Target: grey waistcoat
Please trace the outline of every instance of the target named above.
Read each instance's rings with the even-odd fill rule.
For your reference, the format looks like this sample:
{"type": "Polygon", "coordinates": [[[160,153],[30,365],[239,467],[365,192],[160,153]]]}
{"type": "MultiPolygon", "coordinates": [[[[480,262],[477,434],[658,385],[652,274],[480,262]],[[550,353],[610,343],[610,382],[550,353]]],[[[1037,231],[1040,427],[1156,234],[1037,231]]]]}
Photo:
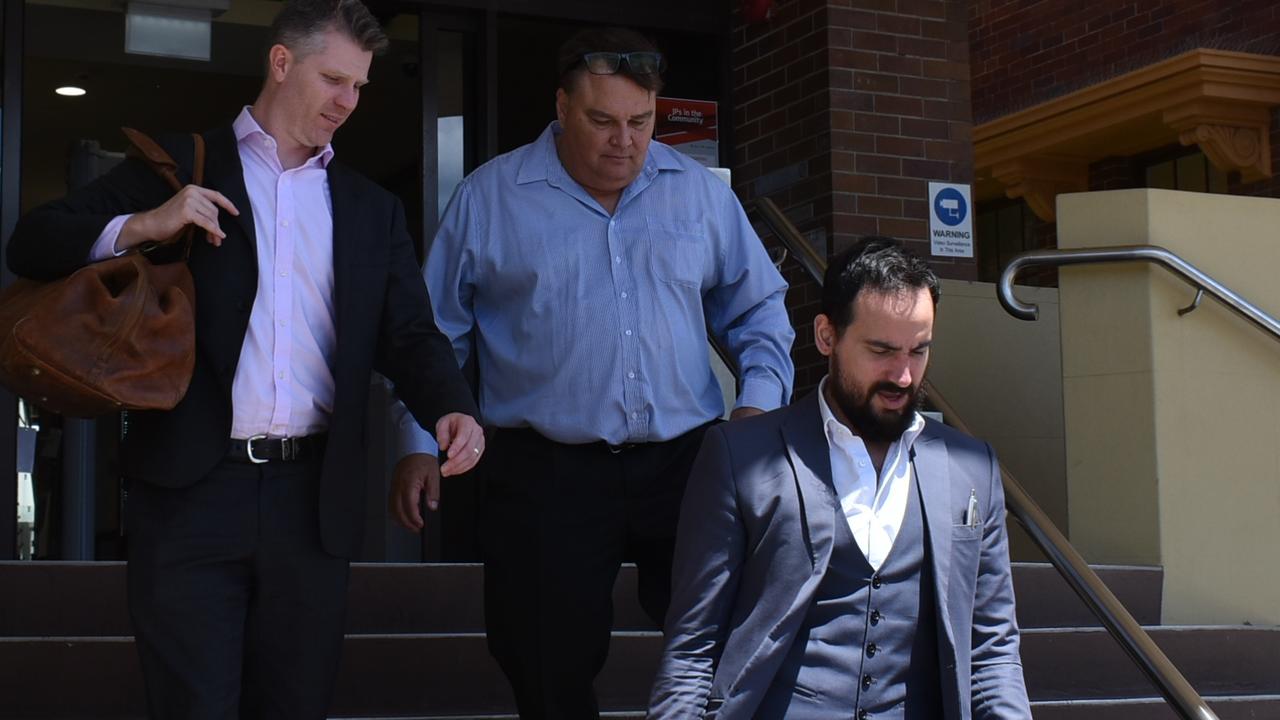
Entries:
{"type": "Polygon", "coordinates": [[[843,516],[837,517],[832,559],[802,626],[755,716],[762,720],[829,720],[836,717],[905,720],[934,720],[942,716],[937,640],[937,621],[935,591],[919,493],[913,471],[906,512],[895,542],[879,573],[874,573],[853,537],[843,516]]]}

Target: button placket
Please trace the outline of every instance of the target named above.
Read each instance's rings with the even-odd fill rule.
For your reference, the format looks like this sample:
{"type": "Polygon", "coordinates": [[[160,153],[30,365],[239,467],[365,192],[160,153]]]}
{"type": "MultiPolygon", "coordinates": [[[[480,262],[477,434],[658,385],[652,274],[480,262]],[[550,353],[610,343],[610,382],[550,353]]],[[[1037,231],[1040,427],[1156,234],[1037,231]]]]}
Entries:
{"type": "Polygon", "coordinates": [[[622,335],[623,398],[628,417],[627,428],[629,437],[642,437],[648,432],[639,409],[643,406],[644,400],[641,385],[638,381],[640,353],[635,330],[638,326],[639,316],[636,305],[637,299],[632,291],[631,273],[627,263],[622,263],[625,252],[623,234],[615,211],[615,217],[610,219],[605,230],[608,249],[613,259],[612,276],[622,335]]]}
{"type": "Polygon", "coordinates": [[[294,253],[295,239],[292,220],[295,214],[293,198],[293,171],[285,171],[278,176],[276,186],[276,205],[277,227],[272,260],[274,273],[272,310],[276,323],[272,347],[273,383],[275,392],[274,405],[270,420],[270,431],[274,434],[285,434],[292,409],[290,383],[288,370],[292,359],[292,333],[290,327],[292,323],[294,288],[289,271],[294,253]]]}

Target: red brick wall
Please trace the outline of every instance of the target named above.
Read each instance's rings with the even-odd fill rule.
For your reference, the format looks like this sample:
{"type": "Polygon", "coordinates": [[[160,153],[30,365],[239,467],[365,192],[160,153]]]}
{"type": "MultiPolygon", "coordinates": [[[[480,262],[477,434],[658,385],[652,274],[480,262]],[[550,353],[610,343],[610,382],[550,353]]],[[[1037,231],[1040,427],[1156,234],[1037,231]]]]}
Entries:
{"type": "MultiPolygon", "coordinates": [[[[733,183],[744,205],[763,195],[772,199],[824,255],[832,225],[830,95],[827,50],[827,0],[785,0],[777,5],[770,22],[747,26],[735,15],[732,52],[735,154],[733,160],[733,183]]],[[[796,365],[796,396],[801,395],[816,384],[825,372],[825,362],[814,346],[811,328],[812,317],[819,311],[820,289],[806,272],[789,259],[782,268],[790,286],[787,303],[797,335],[792,354],[796,365]]],[[[777,244],[762,224],[757,227],[766,244],[777,244]]]]}
{"type": "MultiPolygon", "coordinates": [[[[763,195],[773,199],[824,256],[837,252],[866,234],[890,235],[906,241],[925,256],[929,255],[927,181],[969,182],[973,179],[967,14],[963,0],[779,0],[770,21],[746,26],[736,14],[733,27],[734,185],[745,204],[763,195]]],[[[825,372],[825,362],[812,346],[811,321],[819,309],[819,289],[790,262],[785,270],[792,287],[787,300],[796,330],[797,394],[813,386],[825,372]]],[[[934,259],[934,267],[945,277],[973,279],[977,266],[970,260],[934,259]]]]}
{"type": "Polygon", "coordinates": [[[1263,54],[1280,54],[1280,4],[1273,0],[993,0],[975,0],[968,5],[975,122],[981,123],[1199,47],[1223,49],[1263,54]]]}

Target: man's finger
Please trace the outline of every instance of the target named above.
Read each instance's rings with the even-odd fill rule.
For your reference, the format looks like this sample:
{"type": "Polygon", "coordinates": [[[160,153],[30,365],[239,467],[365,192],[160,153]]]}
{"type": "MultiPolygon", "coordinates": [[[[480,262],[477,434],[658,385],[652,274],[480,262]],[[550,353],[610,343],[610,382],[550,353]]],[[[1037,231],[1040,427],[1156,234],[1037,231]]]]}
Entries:
{"type": "Polygon", "coordinates": [[[442,449],[449,447],[454,434],[453,421],[457,418],[451,415],[441,418],[436,427],[437,433],[437,443],[442,449]]]}
{"type": "Polygon", "coordinates": [[[192,223],[203,229],[209,234],[218,238],[219,242],[226,237],[221,230],[218,224],[203,215],[193,218],[192,223]]]}
{"type": "Polygon", "coordinates": [[[426,480],[426,491],[427,505],[430,511],[434,511],[438,509],[439,505],[441,481],[438,475],[434,473],[428,473],[426,480]]]}
{"type": "Polygon", "coordinates": [[[416,531],[421,529],[423,525],[421,514],[419,507],[419,501],[421,494],[421,486],[415,482],[407,482],[402,495],[402,509],[405,513],[409,528],[416,531]]]}
{"type": "Polygon", "coordinates": [[[238,210],[229,199],[219,192],[205,188],[200,188],[204,191],[207,198],[234,216],[239,216],[238,210]]]}
{"type": "Polygon", "coordinates": [[[448,446],[448,451],[451,457],[461,456],[463,452],[470,452],[468,446],[469,434],[465,432],[465,428],[460,427],[463,423],[455,418],[452,441],[448,446]]]}
{"type": "MultiPolygon", "coordinates": [[[[451,476],[465,472],[474,466],[477,453],[472,440],[474,430],[468,427],[467,431],[458,432],[448,449],[449,459],[441,469],[442,475],[451,476]]],[[[460,420],[458,424],[466,424],[460,420]]]]}
{"type": "Polygon", "coordinates": [[[417,494],[414,482],[405,470],[397,468],[391,495],[391,501],[393,505],[393,516],[398,524],[411,531],[417,531],[418,526],[414,521],[414,513],[410,510],[417,505],[417,494]]]}
{"type": "Polygon", "coordinates": [[[473,468],[478,462],[484,451],[484,437],[483,430],[477,425],[472,427],[468,435],[464,450],[461,454],[460,461],[461,466],[458,472],[465,472],[473,468]]]}
{"type": "Polygon", "coordinates": [[[207,231],[209,235],[217,237],[220,241],[225,238],[225,232],[222,231],[218,222],[218,214],[215,207],[209,203],[195,208],[195,215],[193,222],[207,231]]]}

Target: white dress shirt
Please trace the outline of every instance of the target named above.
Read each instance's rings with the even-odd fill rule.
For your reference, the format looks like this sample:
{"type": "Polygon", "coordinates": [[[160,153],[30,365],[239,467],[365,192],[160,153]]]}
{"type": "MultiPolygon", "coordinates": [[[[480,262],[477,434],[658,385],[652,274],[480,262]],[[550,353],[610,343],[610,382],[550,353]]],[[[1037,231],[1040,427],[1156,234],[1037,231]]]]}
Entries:
{"type": "Polygon", "coordinates": [[[889,446],[879,478],[864,442],[835,417],[827,403],[824,388],[830,377],[823,379],[819,387],[820,410],[828,443],[834,487],[843,512],[854,538],[873,570],[879,569],[889,553],[901,527],[908,503],[911,473],[910,450],[925,425],[924,417],[914,412],[911,424],[899,439],[889,446]]]}
{"type": "MultiPolygon", "coordinates": [[[[257,289],[232,386],[233,418],[231,436],[242,440],[261,433],[275,437],[309,435],[327,429],[334,399],[334,382],[330,361],[336,349],[333,297],[334,277],[332,207],[326,168],[335,153],[328,144],[296,169],[284,170],[279,159],[276,141],[258,124],[246,106],[233,124],[256,236],[257,289]]],[[[120,231],[129,215],[113,218],[95,243],[89,256],[94,260],[112,256],[120,231]]],[[[228,302],[216,295],[198,298],[196,302],[228,302]]]]}

